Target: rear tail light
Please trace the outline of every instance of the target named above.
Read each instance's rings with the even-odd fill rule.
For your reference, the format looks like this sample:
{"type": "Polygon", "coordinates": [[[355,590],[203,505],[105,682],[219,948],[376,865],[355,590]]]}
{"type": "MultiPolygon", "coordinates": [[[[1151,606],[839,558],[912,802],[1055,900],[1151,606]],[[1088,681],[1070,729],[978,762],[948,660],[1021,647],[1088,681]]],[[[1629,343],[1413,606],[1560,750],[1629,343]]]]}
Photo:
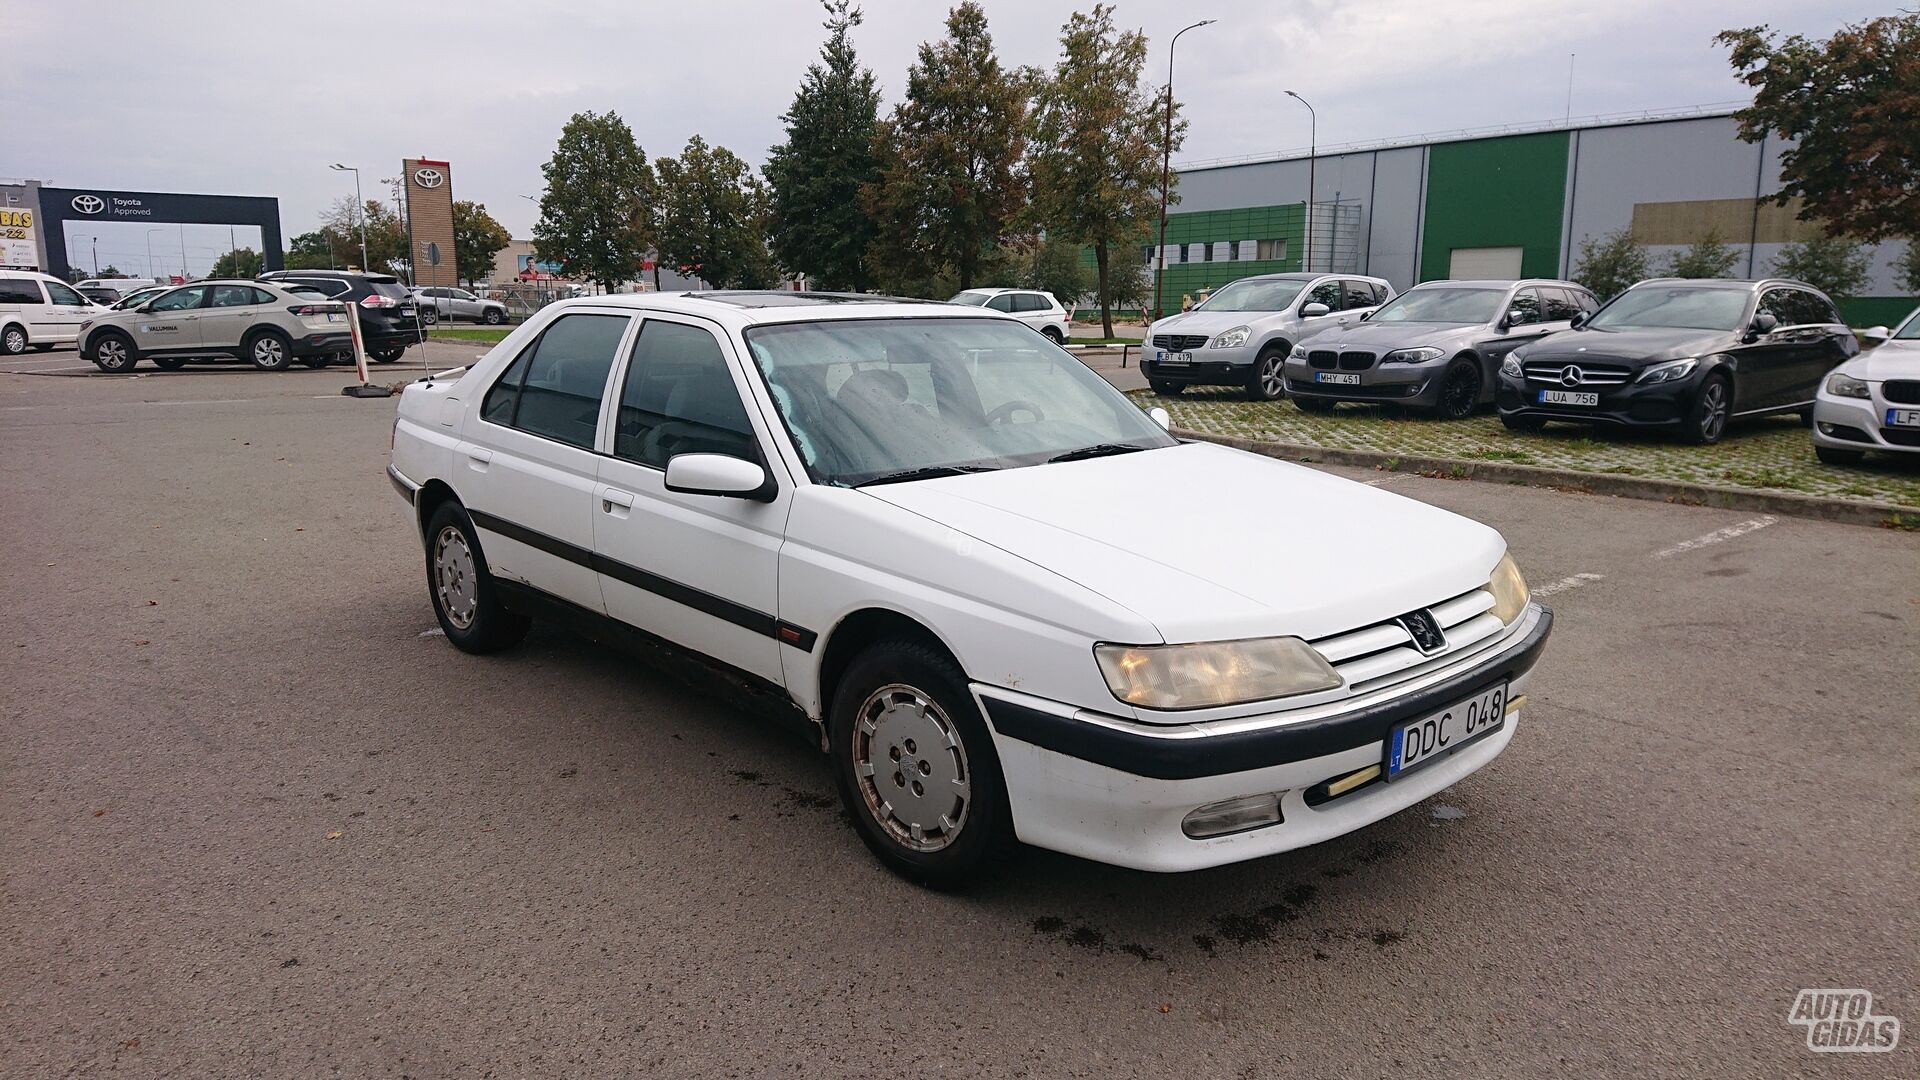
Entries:
{"type": "Polygon", "coordinates": [[[341,313],[344,309],[338,304],[308,304],[304,305],[290,306],[287,310],[292,314],[303,317],[318,316],[333,313],[341,313]]]}
{"type": "Polygon", "coordinates": [[[360,306],[367,308],[392,308],[400,306],[400,302],[390,297],[375,293],[359,301],[360,306]]]}

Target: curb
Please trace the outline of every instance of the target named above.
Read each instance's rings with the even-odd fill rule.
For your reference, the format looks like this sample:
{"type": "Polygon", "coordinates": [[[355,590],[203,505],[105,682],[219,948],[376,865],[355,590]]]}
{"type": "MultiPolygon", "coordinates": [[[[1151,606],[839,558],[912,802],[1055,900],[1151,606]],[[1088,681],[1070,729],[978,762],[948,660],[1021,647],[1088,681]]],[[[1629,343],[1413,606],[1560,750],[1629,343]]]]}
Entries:
{"type": "Polygon", "coordinates": [[[1720,487],[1692,483],[1484,461],[1333,448],[1222,436],[1175,428],[1171,432],[1181,438],[1217,444],[1283,460],[1353,466],[1416,474],[1442,473],[1451,478],[1546,487],[1577,493],[1666,502],[1673,504],[1780,514],[1849,524],[1882,527],[1920,519],[1920,508],[1882,503],[1720,487]]]}

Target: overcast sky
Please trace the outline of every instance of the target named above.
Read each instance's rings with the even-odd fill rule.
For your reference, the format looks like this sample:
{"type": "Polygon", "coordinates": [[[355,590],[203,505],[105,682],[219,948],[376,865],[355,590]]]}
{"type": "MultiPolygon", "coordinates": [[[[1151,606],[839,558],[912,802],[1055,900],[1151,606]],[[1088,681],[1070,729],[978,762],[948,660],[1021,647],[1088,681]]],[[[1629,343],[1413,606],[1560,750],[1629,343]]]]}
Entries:
{"type": "MultiPolygon", "coordinates": [[[[41,179],[48,185],[278,196],[287,235],[314,228],[318,211],[352,186],[329,162],[359,165],[370,198],[408,155],[451,160],[456,198],[480,200],[517,238],[529,235],[544,162],[565,119],[577,110],[616,111],[629,121],[648,156],[674,153],[696,132],[758,165],[782,134],[779,119],[824,35],[814,0],[707,0],[541,3],[178,2],[77,7],[68,0],[6,0],[0,99],[7,102],[0,177],[41,179]]],[[[1281,92],[1293,88],[1315,104],[1321,146],[1562,117],[1566,111],[1570,52],[1574,117],[1731,101],[1744,96],[1713,33],[1758,22],[1822,38],[1842,24],[1885,13],[1893,5],[1843,0],[1120,0],[1116,20],[1150,35],[1152,84],[1164,81],[1168,38],[1189,21],[1218,19],[1181,39],[1175,89],[1192,124],[1178,161],[1254,155],[1307,145],[1307,112],[1281,92]]],[[[923,0],[869,0],[856,48],[878,76],[887,106],[898,98],[917,43],[938,36],[948,4],[923,0]]],[[[1003,64],[1051,64],[1074,0],[985,0],[1003,64]]]]}

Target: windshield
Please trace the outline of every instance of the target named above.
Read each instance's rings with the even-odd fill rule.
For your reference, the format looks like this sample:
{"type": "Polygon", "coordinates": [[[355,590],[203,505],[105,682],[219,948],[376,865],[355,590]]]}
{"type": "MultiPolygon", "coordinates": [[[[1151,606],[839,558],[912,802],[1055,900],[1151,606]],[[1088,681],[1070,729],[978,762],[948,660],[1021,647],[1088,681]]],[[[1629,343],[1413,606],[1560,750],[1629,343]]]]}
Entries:
{"type": "Polygon", "coordinates": [[[1456,288],[1419,288],[1400,295],[1378,309],[1370,318],[1369,322],[1422,322],[1464,324],[1488,323],[1499,313],[1505,290],[1456,288]]]}
{"type": "Polygon", "coordinates": [[[1897,327],[1892,335],[1892,339],[1905,340],[1920,340],[1920,309],[1912,313],[1897,327]]]}
{"type": "Polygon", "coordinates": [[[948,302],[973,306],[985,306],[991,297],[989,293],[970,291],[964,291],[952,296],[948,302]]]}
{"type": "Polygon", "coordinates": [[[1629,289],[1606,305],[1588,321],[1587,325],[1598,329],[1677,328],[1732,331],[1743,327],[1749,293],[1743,289],[1654,286],[1642,286],[1629,289]]]}
{"type": "Polygon", "coordinates": [[[845,486],[910,477],[920,471],[995,469],[1041,464],[1070,451],[1148,449],[1175,445],[1175,440],[1125,396],[1079,360],[1015,322],[963,317],[853,320],[766,325],[747,330],[746,341],[794,443],[815,481],[845,486]]]}
{"type": "Polygon", "coordinates": [[[1287,279],[1275,280],[1244,279],[1224,286],[1194,310],[1232,312],[1275,312],[1285,310],[1308,284],[1304,281],[1287,279]]]}

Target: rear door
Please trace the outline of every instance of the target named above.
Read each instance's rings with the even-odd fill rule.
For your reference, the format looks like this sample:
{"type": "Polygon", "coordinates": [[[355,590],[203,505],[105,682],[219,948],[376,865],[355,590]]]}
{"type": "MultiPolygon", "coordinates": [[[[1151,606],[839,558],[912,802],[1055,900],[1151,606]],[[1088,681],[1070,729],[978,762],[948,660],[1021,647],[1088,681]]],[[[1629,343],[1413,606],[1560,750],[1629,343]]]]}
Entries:
{"type": "Polygon", "coordinates": [[[218,284],[211,286],[212,294],[200,320],[203,345],[209,348],[237,348],[262,316],[263,301],[272,301],[272,295],[249,286],[236,284],[218,284]]]}
{"type": "Polygon", "coordinates": [[[1736,412],[1770,408],[1795,401],[1793,389],[1813,347],[1807,328],[1798,323],[1807,314],[1797,298],[1801,291],[1785,287],[1772,287],[1764,291],[1759,298],[1755,314],[1771,314],[1776,320],[1776,326],[1770,332],[1758,335],[1740,348],[1733,407],[1736,412]]]}
{"type": "Polygon", "coordinates": [[[209,289],[205,286],[187,286],[165,293],[150,303],[148,308],[122,324],[130,331],[140,352],[190,352],[203,346],[201,326],[202,311],[209,289]]]}
{"type": "Polygon", "coordinates": [[[517,356],[486,391],[455,452],[453,487],[473,518],[491,573],[526,584],[596,614],[604,611],[598,577],[591,566],[600,415],[610,374],[633,320],[629,313],[573,311],[554,319],[517,356]]]}
{"type": "Polygon", "coordinates": [[[718,453],[770,465],[746,405],[747,385],[727,334],[694,317],[648,314],[627,360],[612,430],[612,455],[601,460],[594,539],[608,615],[776,684],[783,682],[777,618],[777,564],[792,487],[783,481],[770,501],[668,492],[664,468],[679,453],[718,453]]]}
{"type": "Polygon", "coordinates": [[[1851,332],[1832,303],[1822,295],[1803,289],[1794,289],[1793,302],[1797,310],[1796,343],[1798,349],[1791,378],[1783,381],[1783,404],[1797,404],[1811,402],[1820,383],[1833,368],[1848,359],[1850,353],[1847,347],[1851,332]]]}
{"type": "Polygon", "coordinates": [[[96,310],[91,301],[75,289],[56,281],[43,281],[50,302],[44,308],[44,329],[32,334],[36,341],[69,344],[77,341],[80,324],[88,320],[96,310]]]}

